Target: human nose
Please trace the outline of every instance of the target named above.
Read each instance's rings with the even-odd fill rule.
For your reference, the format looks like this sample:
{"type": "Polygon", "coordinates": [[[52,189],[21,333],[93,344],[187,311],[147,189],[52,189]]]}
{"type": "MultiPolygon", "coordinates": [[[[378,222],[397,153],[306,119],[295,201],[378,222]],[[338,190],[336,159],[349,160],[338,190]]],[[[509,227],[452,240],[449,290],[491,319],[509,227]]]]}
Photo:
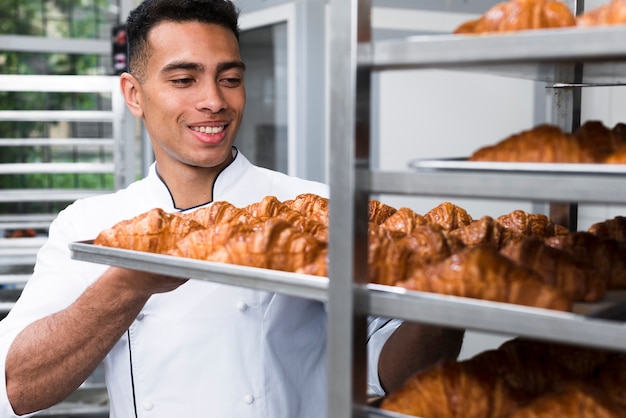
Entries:
{"type": "Polygon", "coordinates": [[[228,106],[224,95],[218,83],[214,82],[209,82],[201,89],[199,94],[200,96],[197,102],[197,108],[201,111],[208,111],[212,113],[217,113],[223,110],[228,106]]]}

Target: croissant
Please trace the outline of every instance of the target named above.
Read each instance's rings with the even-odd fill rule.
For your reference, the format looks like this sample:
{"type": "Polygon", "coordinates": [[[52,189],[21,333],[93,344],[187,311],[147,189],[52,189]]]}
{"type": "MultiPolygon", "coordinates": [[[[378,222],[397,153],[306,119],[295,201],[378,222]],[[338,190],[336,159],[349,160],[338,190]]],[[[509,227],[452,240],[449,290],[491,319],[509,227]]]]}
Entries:
{"type": "Polygon", "coordinates": [[[302,213],[310,219],[328,226],[329,208],[329,200],[314,194],[308,193],[299,195],[294,199],[282,202],[288,207],[302,213]]]}
{"type": "Polygon", "coordinates": [[[368,242],[368,266],[369,282],[387,285],[394,285],[397,281],[405,278],[408,272],[409,262],[412,252],[410,248],[404,245],[397,240],[391,239],[384,229],[375,227],[370,227],[368,233],[369,237],[368,242]]]}
{"type": "Polygon", "coordinates": [[[200,208],[195,211],[181,215],[197,222],[206,227],[214,224],[235,222],[238,223],[248,223],[255,220],[253,216],[248,212],[242,209],[236,207],[230,203],[225,201],[218,201],[204,208],[200,208]]]}
{"type": "Polygon", "coordinates": [[[164,253],[173,248],[177,241],[191,232],[204,229],[202,225],[192,219],[176,214],[167,213],[159,208],[155,208],[128,220],[121,221],[113,226],[100,232],[94,241],[96,245],[156,253],[164,253]]]}
{"type": "Polygon", "coordinates": [[[381,402],[381,409],[413,416],[428,418],[496,418],[507,417],[516,410],[525,398],[511,389],[506,383],[502,377],[475,366],[470,362],[445,361],[417,373],[409,378],[400,389],[392,393],[381,402]]]}
{"type": "Polygon", "coordinates": [[[393,207],[376,200],[369,200],[368,205],[369,222],[379,225],[386,221],[389,217],[396,213],[397,210],[393,207]]]}
{"type": "Polygon", "coordinates": [[[485,216],[480,219],[474,221],[468,225],[456,229],[448,232],[449,239],[460,240],[465,246],[490,245],[499,249],[519,240],[522,239],[522,235],[512,228],[505,228],[502,223],[498,222],[489,216],[485,216]]]}
{"type": "Polygon", "coordinates": [[[626,164],[626,144],[623,144],[618,147],[610,154],[607,156],[603,162],[609,164],[626,164]]]}
{"type": "Polygon", "coordinates": [[[397,282],[396,285],[412,290],[423,291],[538,307],[566,311],[571,311],[571,300],[563,291],[544,282],[538,274],[529,269],[517,265],[499,253],[497,249],[489,246],[474,246],[454,254],[441,262],[427,265],[414,271],[406,280],[397,282]]]}
{"type": "Polygon", "coordinates": [[[574,26],[576,22],[575,17],[567,6],[560,1],[544,0],[512,0],[496,4],[478,19],[473,20],[463,23],[453,32],[457,34],[470,33],[505,32],[532,29],[574,26]]]}
{"type": "Polygon", "coordinates": [[[542,124],[533,128],[510,136],[495,144],[480,148],[469,157],[470,161],[530,162],[541,163],[596,163],[595,155],[591,155],[588,151],[574,135],[566,133],[559,127],[547,124],[542,124]]]}
{"type": "MultiPolygon", "coordinates": [[[[227,226],[228,232],[224,233],[225,239],[216,240],[214,236],[220,234],[220,225],[190,234],[179,241],[175,249],[169,252],[170,255],[247,266],[294,272],[299,270],[312,263],[320,261],[319,257],[326,247],[316,239],[292,227],[286,222],[272,217],[251,227],[236,224],[227,226]]],[[[318,271],[326,275],[326,269],[318,271]]]]}
{"type": "Polygon", "coordinates": [[[530,340],[518,337],[503,343],[497,350],[507,354],[509,361],[514,359],[514,363],[507,363],[509,370],[514,370],[520,380],[516,383],[509,382],[513,386],[527,391],[536,395],[554,388],[565,381],[588,379],[614,355],[606,350],[575,346],[554,342],[530,340]]]}
{"type": "Polygon", "coordinates": [[[591,120],[584,123],[575,133],[582,146],[592,157],[596,162],[603,162],[624,143],[624,138],[621,131],[621,127],[617,125],[611,130],[600,121],[591,120]]]}
{"type": "Polygon", "coordinates": [[[549,246],[560,249],[570,254],[579,260],[594,265],[607,280],[607,285],[609,289],[626,288],[626,244],[620,242],[612,238],[595,235],[589,232],[579,231],[565,235],[561,235],[547,238],[543,241],[549,246]]]}
{"type": "Polygon", "coordinates": [[[625,24],[626,22],[626,0],[612,0],[608,3],[588,11],[580,15],[576,18],[576,24],[581,27],[602,25],[625,24]]]}
{"type": "Polygon", "coordinates": [[[402,235],[409,234],[418,226],[427,224],[427,220],[423,216],[418,214],[411,209],[406,207],[401,207],[381,224],[381,227],[386,230],[392,232],[396,232],[402,235]]]}
{"type": "Polygon", "coordinates": [[[591,418],[617,418],[626,416],[626,409],[610,400],[606,395],[593,386],[577,381],[566,385],[551,392],[539,397],[528,405],[519,409],[509,416],[512,418],[537,418],[560,417],[591,418]]]}
{"type": "Polygon", "coordinates": [[[612,238],[624,243],[626,243],[626,217],[622,216],[615,216],[617,217],[600,222],[594,224],[589,227],[588,232],[589,232],[595,235],[612,238]]]}
{"type": "Polygon", "coordinates": [[[531,269],[539,274],[545,282],[560,289],[575,301],[596,301],[600,299],[606,294],[607,282],[595,266],[579,260],[564,251],[548,246],[538,239],[528,238],[500,250],[502,254],[519,265],[531,269]]]}
{"type": "Polygon", "coordinates": [[[412,270],[426,266],[424,265],[440,262],[462,249],[461,245],[447,238],[442,228],[435,224],[430,224],[426,225],[421,225],[417,227],[410,233],[398,240],[399,244],[404,246],[411,251],[409,259],[409,268],[407,268],[407,275],[411,274],[412,270]]]}
{"type": "Polygon", "coordinates": [[[528,213],[521,210],[515,210],[507,214],[499,216],[496,220],[504,227],[517,234],[528,237],[545,238],[557,235],[567,234],[569,232],[567,228],[553,223],[549,217],[543,214],[528,213]]]}
{"type": "Polygon", "coordinates": [[[461,207],[449,202],[443,202],[436,207],[428,211],[424,216],[427,222],[439,225],[446,231],[452,230],[464,226],[469,225],[473,220],[467,211],[461,207]]]}
{"type": "Polygon", "coordinates": [[[518,393],[523,394],[527,400],[533,399],[560,384],[573,378],[571,373],[540,350],[535,349],[534,343],[519,343],[516,339],[507,342],[498,348],[481,352],[466,361],[472,363],[476,367],[498,376],[505,381],[507,385],[518,393]]]}
{"type": "Polygon", "coordinates": [[[300,212],[279,201],[275,196],[267,196],[260,201],[247,206],[243,209],[255,217],[264,219],[271,218],[281,219],[285,221],[302,232],[309,234],[323,242],[328,242],[328,229],[327,225],[311,219],[300,212]]]}

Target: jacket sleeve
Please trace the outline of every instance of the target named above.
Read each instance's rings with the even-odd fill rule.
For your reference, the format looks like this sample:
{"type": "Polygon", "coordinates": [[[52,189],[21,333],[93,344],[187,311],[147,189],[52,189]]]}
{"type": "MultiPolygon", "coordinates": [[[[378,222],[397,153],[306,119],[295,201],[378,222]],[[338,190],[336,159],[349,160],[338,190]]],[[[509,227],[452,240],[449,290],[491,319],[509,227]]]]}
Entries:
{"type": "Polygon", "coordinates": [[[367,347],[367,361],[368,365],[367,378],[368,396],[384,396],[385,392],[382,388],[378,374],[378,363],[381,351],[387,340],[403,322],[402,320],[379,317],[369,317],[367,333],[368,338],[367,347]]]}

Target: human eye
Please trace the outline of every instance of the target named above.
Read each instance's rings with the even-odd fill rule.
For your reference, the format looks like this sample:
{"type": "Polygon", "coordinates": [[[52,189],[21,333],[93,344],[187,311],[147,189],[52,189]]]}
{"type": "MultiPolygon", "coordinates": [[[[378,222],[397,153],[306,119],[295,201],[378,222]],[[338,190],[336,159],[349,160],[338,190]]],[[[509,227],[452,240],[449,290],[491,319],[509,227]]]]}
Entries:
{"type": "Polygon", "coordinates": [[[223,77],[220,81],[220,82],[223,86],[233,88],[238,87],[242,84],[243,78],[241,77],[223,77]]]}
{"type": "Polygon", "coordinates": [[[193,78],[186,77],[183,77],[179,78],[174,78],[170,80],[171,83],[177,86],[186,86],[192,84],[194,80],[193,78]]]}

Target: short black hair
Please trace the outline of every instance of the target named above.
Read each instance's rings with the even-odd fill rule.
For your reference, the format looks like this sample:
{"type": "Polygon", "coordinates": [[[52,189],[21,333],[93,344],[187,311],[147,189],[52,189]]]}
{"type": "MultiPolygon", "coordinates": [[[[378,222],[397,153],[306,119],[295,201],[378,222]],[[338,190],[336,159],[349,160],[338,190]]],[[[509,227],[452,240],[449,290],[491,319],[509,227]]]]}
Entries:
{"type": "Polygon", "coordinates": [[[240,30],[238,24],[239,11],[231,0],[145,0],[136,8],[130,12],[127,21],[129,66],[130,73],[140,80],[145,77],[145,64],[148,58],[148,36],[152,28],[163,21],[182,22],[196,22],[220,25],[232,31],[238,41],[240,30]]]}

